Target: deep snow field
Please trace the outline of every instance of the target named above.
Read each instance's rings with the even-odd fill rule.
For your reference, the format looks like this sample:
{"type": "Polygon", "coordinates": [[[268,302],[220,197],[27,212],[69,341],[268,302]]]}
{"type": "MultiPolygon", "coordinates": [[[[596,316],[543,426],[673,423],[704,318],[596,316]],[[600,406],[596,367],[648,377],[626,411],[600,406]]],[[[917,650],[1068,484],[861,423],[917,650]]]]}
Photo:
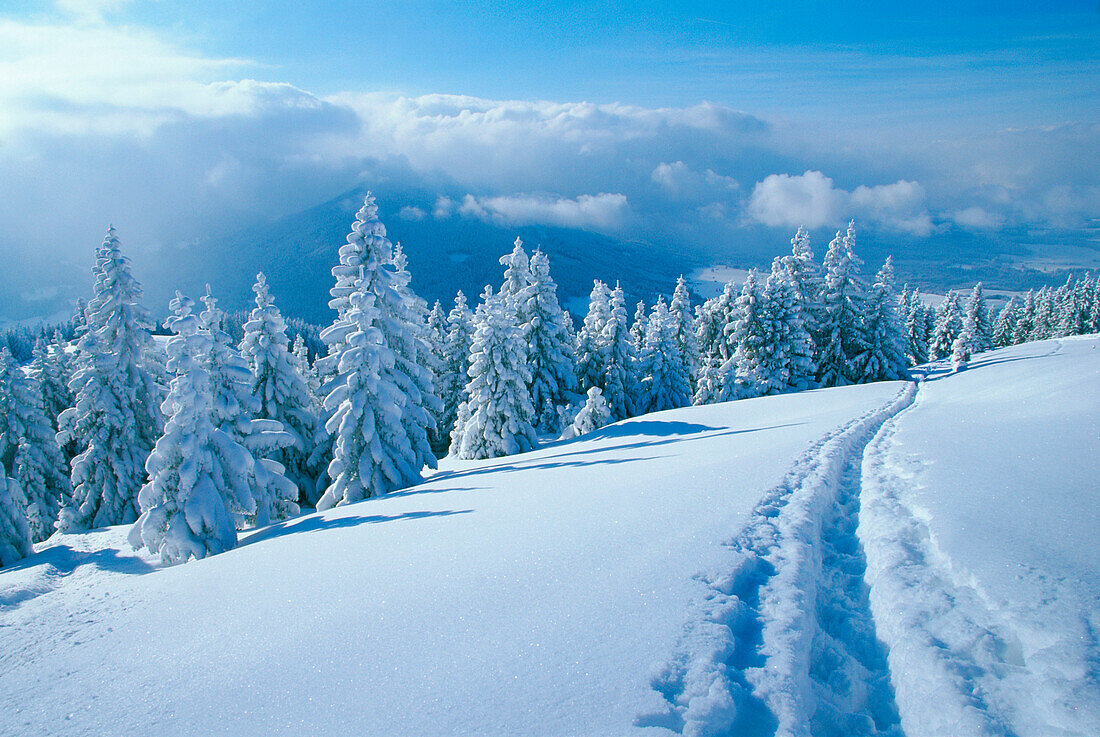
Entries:
{"type": "Polygon", "coordinates": [[[1100,339],[1094,336],[1033,343],[983,354],[959,375],[933,364],[922,382],[873,384],[683,409],[627,420],[582,438],[487,462],[446,462],[427,482],[410,490],[243,534],[237,550],[169,569],[129,549],[123,527],[51,538],[23,563],[0,571],[0,734],[7,735],[786,735],[1100,735],[1100,339]]]}

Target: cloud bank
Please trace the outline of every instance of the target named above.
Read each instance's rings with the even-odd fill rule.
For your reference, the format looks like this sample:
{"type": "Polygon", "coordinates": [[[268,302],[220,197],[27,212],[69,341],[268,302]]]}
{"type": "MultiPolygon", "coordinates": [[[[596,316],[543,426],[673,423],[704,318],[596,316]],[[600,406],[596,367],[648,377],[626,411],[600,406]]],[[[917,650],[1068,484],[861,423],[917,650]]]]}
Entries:
{"type": "Polygon", "coordinates": [[[983,137],[943,142],[881,137],[858,142],[821,134],[814,125],[767,119],[706,101],[680,108],[533,100],[494,100],[451,94],[411,96],[353,91],[324,97],[283,82],[254,79],[274,72],[247,60],[205,56],[146,29],[108,25],[101,20],[118,2],[70,2],[79,23],[0,20],[0,180],[5,181],[0,248],[22,257],[73,261],[83,266],[107,223],[114,222],[134,250],[178,247],[316,205],[366,180],[399,220],[475,218],[503,225],[542,224],[598,231],[690,248],[745,244],[764,237],[781,244],[792,227],[837,228],[854,216],[869,237],[906,238],[912,243],[956,229],[979,233],[1020,226],[1083,228],[1100,214],[1100,192],[1091,162],[1100,146],[1100,126],[1074,123],[1040,129],[991,131],[983,137]],[[429,191],[423,203],[384,201],[387,188],[429,191]]]}

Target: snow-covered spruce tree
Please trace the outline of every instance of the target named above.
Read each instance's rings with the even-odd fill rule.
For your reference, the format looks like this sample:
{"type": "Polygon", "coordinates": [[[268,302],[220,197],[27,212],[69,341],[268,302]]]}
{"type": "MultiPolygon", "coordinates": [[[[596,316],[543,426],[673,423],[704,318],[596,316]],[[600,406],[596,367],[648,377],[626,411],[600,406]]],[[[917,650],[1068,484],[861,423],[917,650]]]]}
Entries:
{"type": "Polygon", "coordinates": [[[645,343],[639,359],[640,393],[640,409],[642,413],[654,412],[691,405],[692,393],[684,362],[675,338],[674,325],[662,295],[655,304],[647,321],[645,343]]]}
{"type": "Polygon", "coordinates": [[[1033,289],[1028,291],[1024,299],[1023,304],[1019,312],[1015,328],[1013,330],[1012,344],[1018,344],[1028,342],[1034,329],[1036,314],[1036,296],[1033,289]]]}
{"type": "Polygon", "coordinates": [[[700,360],[700,351],[696,338],[695,327],[690,300],[690,295],[685,278],[681,275],[678,279],[669,307],[669,313],[675,341],[684,361],[685,369],[690,380],[694,378],[699,370],[700,360]]]}
{"type": "Polygon", "coordinates": [[[309,350],[302,333],[297,333],[291,351],[294,358],[296,368],[302,377],[314,402],[314,415],[319,414],[320,399],[320,380],[309,357],[309,350]]]}
{"type": "Polygon", "coordinates": [[[173,315],[164,323],[173,334],[167,345],[167,369],[173,377],[162,409],[168,417],[163,434],[158,440],[146,463],[148,482],[141,488],[138,498],[141,515],[131,529],[128,539],[135,550],[145,547],[167,564],[185,563],[192,557],[199,559],[236,547],[237,539],[232,510],[252,513],[255,507],[250,480],[253,466],[252,456],[226,432],[215,427],[212,389],[209,374],[203,365],[203,357],[210,352],[210,336],[200,329],[199,319],[192,313],[193,301],[178,293],[169,305],[173,315]]]}
{"type": "MultiPolygon", "coordinates": [[[[286,475],[283,465],[270,457],[284,448],[293,446],[295,440],[276,419],[258,419],[262,404],[253,393],[253,375],[246,360],[233,347],[229,334],[223,329],[224,315],[208,288],[202,300],[205,308],[199,317],[199,328],[208,338],[205,352],[198,357],[209,378],[211,398],[211,416],[214,427],[223,431],[248,451],[254,461],[249,479],[251,497],[255,502],[254,508],[250,510],[227,506],[238,529],[248,524],[263,525],[296,515],[299,511],[299,490],[286,475]]],[[[316,499],[303,499],[310,504],[316,499]]]]}
{"type": "Polygon", "coordinates": [[[1086,305],[1087,318],[1083,329],[1085,333],[1089,333],[1100,332],[1100,274],[1096,279],[1086,277],[1087,289],[1082,298],[1086,305]]]}
{"type": "Polygon", "coordinates": [[[824,297],[825,289],[825,280],[822,267],[816,263],[807,231],[800,226],[791,241],[791,254],[782,258],[783,267],[789,281],[799,298],[805,328],[810,334],[816,345],[822,340],[822,326],[826,320],[824,297]]]}
{"type": "Polygon", "coordinates": [[[536,446],[537,438],[533,424],[535,413],[527,387],[530,381],[530,370],[526,363],[526,347],[523,336],[507,303],[487,286],[475,315],[475,334],[471,349],[469,377],[452,435],[451,455],[461,459],[483,459],[524,452],[536,446]]]}
{"type": "Polygon", "coordinates": [[[892,257],[888,257],[878,273],[869,293],[865,306],[864,329],[866,350],[855,359],[856,381],[860,383],[908,379],[906,351],[907,340],[904,326],[897,312],[897,298],[894,292],[894,272],[892,264],[892,257]]]}
{"type": "Polygon", "coordinates": [[[55,432],[44,410],[40,386],[16,365],[8,349],[4,347],[0,351],[0,463],[9,468],[23,495],[22,507],[30,526],[32,539],[36,542],[44,540],[53,533],[62,503],[69,501],[71,490],[66,464],[55,438],[55,432]]]}
{"type": "Polygon", "coordinates": [[[443,406],[439,422],[439,432],[449,439],[451,432],[454,428],[458,408],[462,401],[466,384],[469,380],[468,374],[471,348],[474,335],[473,314],[467,305],[466,298],[462,291],[458,291],[453,307],[447,316],[447,330],[443,348],[443,368],[440,379],[440,395],[443,406]]]}
{"type": "Polygon", "coordinates": [[[67,386],[70,377],[64,354],[64,342],[60,340],[60,335],[55,333],[56,343],[48,343],[41,335],[36,342],[31,361],[27,368],[28,375],[38,382],[45,412],[55,432],[57,428],[57,417],[73,403],[73,397],[67,386]]]}
{"type": "Polygon", "coordinates": [[[430,367],[436,379],[437,391],[438,393],[439,378],[444,373],[445,361],[444,355],[447,330],[447,312],[443,307],[440,301],[436,299],[429,313],[427,320],[429,353],[426,357],[430,362],[430,367]]]}
{"type": "Polygon", "coordinates": [[[768,355],[773,347],[770,343],[771,327],[763,290],[754,268],[747,276],[740,295],[736,301],[737,319],[733,327],[731,339],[737,346],[732,357],[720,368],[722,379],[722,390],[719,397],[720,402],[761,395],[785,385],[785,378],[769,376],[769,371],[774,367],[769,364],[768,355]]]}
{"type": "Polygon", "coordinates": [[[591,387],[588,391],[585,403],[572,422],[562,434],[561,439],[569,439],[590,433],[607,425],[612,421],[611,413],[599,387],[591,387]]]}
{"type": "Polygon", "coordinates": [[[638,385],[636,373],[637,359],[632,341],[624,293],[618,282],[610,295],[610,314],[601,340],[606,348],[604,377],[601,387],[601,396],[606,402],[612,420],[624,419],[635,415],[638,402],[638,385]]]}
{"type": "Polygon", "coordinates": [[[699,347],[703,364],[716,361],[720,364],[729,358],[737,347],[728,340],[729,332],[726,328],[735,323],[737,314],[736,301],[740,291],[732,281],[725,284],[721,293],[717,296],[708,300],[699,308],[696,320],[696,342],[699,347]]]}
{"type": "Polygon", "coordinates": [[[963,326],[963,318],[958,294],[951,289],[945,297],[936,311],[935,326],[931,339],[929,349],[929,360],[937,360],[949,356],[952,351],[952,347],[963,326]]]}
{"type": "Polygon", "coordinates": [[[921,299],[919,290],[914,290],[909,296],[906,307],[905,329],[907,345],[907,354],[910,365],[919,365],[927,362],[930,336],[927,327],[927,309],[921,299]]]}
{"type": "Polygon", "coordinates": [[[422,465],[416,465],[416,454],[410,444],[400,417],[408,397],[393,380],[397,357],[385,342],[377,323],[379,318],[375,295],[363,280],[358,290],[349,296],[350,305],[343,318],[326,330],[328,340],[338,339],[345,345],[338,368],[341,380],[326,398],[326,408],[331,412],[327,430],[335,439],[328,475],[333,480],[317,504],[318,511],[355,502],[403,487],[420,476],[422,465]]]}
{"type": "Polygon", "coordinates": [[[23,495],[15,480],[8,477],[4,464],[0,462],[0,568],[11,566],[33,552],[30,530],[23,509],[23,495]]]}
{"type": "Polygon", "coordinates": [[[1060,337],[1083,334],[1088,320],[1088,302],[1086,298],[1087,286],[1087,277],[1067,284],[1065,293],[1060,300],[1058,319],[1056,330],[1056,337],[1060,337]]]}
{"type": "Polygon", "coordinates": [[[768,344],[771,350],[766,356],[764,371],[769,380],[765,393],[773,393],[804,390],[814,385],[813,341],[804,324],[802,301],[789,280],[781,261],[776,258],[764,289],[763,298],[768,324],[768,344]]]}
{"type": "Polygon", "coordinates": [[[1030,337],[1030,341],[1044,340],[1054,336],[1056,322],[1055,307],[1055,296],[1050,287],[1042,287],[1036,298],[1036,307],[1034,323],[1030,337]]]}
{"type": "Polygon", "coordinates": [[[631,340],[634,346],[636,356],[640,356],[645,343],[645,337],[648,319],[644,300],[640,300],[637,304],[630,330],[631,340]]]}
{"type": "Polygon", "coordinates": [[[387,344],[395,353],[398,372],[393,377],[413,400],[402,418],[410,443],[425,465],[435,469],[436,459],[432,439],[441,450],[445,442],[438,436],[437,419],[442,411],[442,402],[438,395],[436,385],[436,373],[439,369],[431,343],[432,337],[427,322],[429,314],[426,301],[414,292],[409,285],[411,278],[404,253],[399,243],[393,248],[393,283],[404,304],[392,303],[392,310],[385,309],[388,304],[383,294],[376,294],[376,303],[379,307],[380,326],[387,340],[387,344]]]}
{"type": "Polygon", "coordinates": [[[973,288],[966,307],[966,313],[972,316],[975,327],[975,338],[979,353],[992,347],[992,336],[993,328],[983,290],[982,282],[978,282],[973,288]]]}
{"type": "Polygon", "coordinates": [[[863,315],[865,299],[865,288],[859,277],[860,260],[854,255],[854,221],[851,221],[844,236],[839,232],[830,244],[824,263],[826,271],[824,296],[824,314],[819,325],[820,342],[816,341],[818,352],[816,358],[818,383],[822,386],[837,386],[849,384],[858,380],[858,372],[853,360],[867,349],[863,330],[863,315]]]}
{"type": "Polygon", "coordinates": [[[577,335],[576,342],[576,383],[582,393],[592,386],[601,386],[606,369],[606,347],[603,341],[604,330],[610,317],[610,308],[609,291],[607,285],[601,281],[595,280],[590,296],[589,310],[577,335]]]}
{"type": "Polygon", "coordinates": [[[1013,336],[1019,317],[1019,307],[1016,297],[1012,296],[1006,303],[999,312],[995,321],[991,341],[994,348],[1006,347],[1013,344],[1013,336]]]}
{"type": "Polygon", "coordinates": [[[74,405],[63,412],[58,420],[58,445],[72,444],[80,450],[71,463],[72,499],[61,511],[59,529],[64,532],[131,522],[137,517],[136,495],[145,476],[144,463],[163,427],[160,407],[163,391],[145,366],[145,357],[151,342],[148,317],[140,302],[141,288],[131,273],[128,259],[122,255],[115,230],[111,227],[98,251],[93,296],[86,309],[87,326],[77,345],[74,373],[68,387],[74,395],[74,405]]]}
{"type": "Polygon", "coordinates": [[[722,377],[720,369],[732,356],[736,349],[736,344],[732,342],[733,327],[736,322],[736,302],[739,292],[731,280],[725,284],[722,292],[717,296],[708,300],[697,310],[696,325],[696,335],[701,355],[700,364],[696,378],[696,388],[692,403],[698,405],[717,402],[721,393],[722,377]]]}
{"type": "Polygon", "coordinates": [[[952,346],[951,357],[953,369],[957,371],[966,367],[974,354],[981,351],[982,340],[976,318],[976,311],[968,310],[963,319],[963,325],[952,346]]]}
{"type": "MultiPolygon", "coordinates": [[[[520,325],[528,349],[527,360],[531,375],[529,386],[530,399],[537,412],[535,427],[539,432],[557,434],[560,430],[556,407],[574,401],[575,395],[572,389],[575,382],[573,346],[562,320],[563,312],[558,302],[556,285],[550,274],[549,258],[539,249],[529,259],[528,285],[513,297],[502,296],[520,309],[519,315],[525,316],[526,321],[520,325]]],[[[505,287],[511,283],[506,271],[505,287]]],[[[521,252],[519,238],[516,249],[521,252]]],[[[601,336],[601,343],[606,341],[606,336],[601,336]]]]}
{"type": "MultiPolygon", "coordinates": [[[[358,323],[364,319],[361,308],[354,324],[346,319],[352,293],[360,291],[373,297],[368,310],[381,345],[394,360],[380,364],[381,381],[400,390],[398,421],[403,429],[403,437],[380,436],[377,461],[393,470],[396,475],[384,474],[388,482],[376,488],[364,487],[371,496],[416,483],[424,466],[435,467],[436,461],[429,439],[429,433],[443,407],[436,394],[432,372],[425,364],[431,349],[424,338],[427,328],[409,305],[408,272],[393,263],[393,248],[377,215],[377,206],[369,193],[341,250],[341,263],[332,270],[337,282],[330,305],[338,312],[336,321],[321,333],[321,338],[329,347],[329,355],[317,361],[321,375],[332,377],[321,390],[326,393],[324,405],[326,420],[313,456],[314,460],[335,460],[334,434],[342,426],[331,413],[338,411],[349,388],[341,388],[350,377],[361,370],[356,361],[344,361],[342,354],[347,348],[346,338],[360,331],[358,323]],[[341,286],[358,273],[350,292],[341,286]]],[[[351,500],[337,495],[345,493],[358,494],[356,483],[370,484],[372,475],[355,476],[362,482],[339,484],[331,474],[334,468],[329,461],[329,477],[332,481],[319,504],[330,506],[351,500]]],[[[364,400],[373,396],[373,405],[354,409],[373,413],[393,411],[379,403],[390,400],[361,390],[354,395],[364,400]]]]}
{"type": "Polygon", "coordinates": [[[522,326],[530,320],[530,316],[527,311],[529,297],[526,293],[528,286],[532,284],[532,277],[530,260],[523,248],[522,240],[517,236],[512,251],[499,259],[499,263],[505,267],[504,279],[498,294],[516,314],[517,324],[522,326]]]}
{"type": "Polygon", "coordinates": [[[278,421],[291,441],[279,449],[272,449],[270,458],[284,466],[286,476],[299,490],[315,488],[320,472],[311,461],[318,421],[309,389],[297,368],[297,362],[289,350],[285,323],[269,292],[264,275],[260,272],[253,287],[256,305],[244,327],[244,335],[240,348],[252,374],[251,393],[258,405],[253,418],[278,421]]]}

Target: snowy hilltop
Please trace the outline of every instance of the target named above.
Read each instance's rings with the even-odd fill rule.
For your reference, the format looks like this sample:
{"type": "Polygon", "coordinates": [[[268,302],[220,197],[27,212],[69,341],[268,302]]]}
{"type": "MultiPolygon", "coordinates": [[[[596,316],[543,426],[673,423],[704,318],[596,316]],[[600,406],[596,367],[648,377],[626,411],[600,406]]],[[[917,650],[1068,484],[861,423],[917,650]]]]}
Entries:
{"type": "MultiPolygon", "coordinates": [[[[1100,655],[1095,636],[1100,588],[1096,480],[1100,467],[1100,340],[1094,336],[1042,341],[972,355],[965,371],[954,371],[948,359],[917,369],[913,381],[877,382],[662,411],[626,420],[522,454],[487,460],[444,459],[423,483],[401,491],[242,532],[239,547],[183,566],[161,567],[157,555],[127,545],[128,524],[53,537],[0,576],[0,734],[108,735],[123,725],[147,725],[159,734],[494,735],[1094,735],[1100,733],[1100,655]]],[[[179,322],[177,357],[200,353],[190,322],[179,322]]]]}

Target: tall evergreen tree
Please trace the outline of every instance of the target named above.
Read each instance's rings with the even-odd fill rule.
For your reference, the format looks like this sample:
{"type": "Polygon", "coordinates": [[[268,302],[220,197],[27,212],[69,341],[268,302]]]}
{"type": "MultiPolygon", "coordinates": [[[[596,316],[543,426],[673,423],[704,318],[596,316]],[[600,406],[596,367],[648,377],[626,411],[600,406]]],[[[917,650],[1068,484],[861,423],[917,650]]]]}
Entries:
{"type": "Polygon", "coordinates": [[[630,330],[631,339],[635,350],[635,355],[640,356],[645,343],[645,337],[648,319],[644,300],[640,300],[637,304],[630,330]]]}
{"type": "Polygon", "coordinates": [[[582,393],[592,386],[602,386],[602,380],[606,370],[605,345],[603,341],[603,334],[610,317],[610,297],[607,285],[596,279],[590,295],[589,309],[582,326],[577,335],[576,364],[577,385],[582,393]]]}
{"type": "Polygon", "coordinates": [[[775,259],[764,290],[763,297],[769,331],[767,340],[771,349],[764,364],[765,374],[769,380],[764,393],[774,393],[803,390],[814,386],[815,366],[813,362],[813,341],[804,323],[803,302],[789,279],[781,260],[775,259]]]}
{"type": "Polygon", "coordinates": [[[40,386],[16,365],[7,347],[0,349],[0,463],[12,470],[12,474],[23,495],[22,506],[30,526],[32,541],[43,541],[53,533],[62,503],[69,500],[71,488],[64,459],[55,440],[55,433],[44,411],[40,386]]]}
{"type": "Polygon", "coordinates": [[[700,360],[700,351],[696,340],[695,327],[690,299],[690,295],[685,278],[681,275],[678,279],[669,307],[669,314],[676,343],[684,362],[685,370],[690,379],[694,378],[699,370],[700,360]]]}
{"type": "Polygon", "coordinates": [[[978,282],[973,288],[966,309],[968,314],[972,314],[975,327],[974,338],[979,353],[992,347],[992,337],[993,327],[988,308],[984,295],[982,283],[978,282]]]}
{"type": "Polygon", "coordinates": [[[937,360],[951,355],[953,343],[963,328],[963,317],[958,294],[951,289],[945,297],[936,312],[936,321],[929,348],[929,360],[937,360]]]}
{"type": "Polygon", "coordinates": [[[951,356],[953,368],[956,372],[966,367],[971,360],[974,353],[980,352],[983,341],[977,319],[978,310],[969,308],[963,318],[962,327],[955,339],[952,346],[951,356]]]}
{"type": "Polygon", "coordinates": [[[782,258],[782,264],[788,280],[798,297],[805,327],[816,345],[824,342],[823,329],[827,318],[824,301],[825,281],[822,267],[815,262],[808,232],[800,226],[791,241],[791,254],[782,258]]]}
{"type": "Polygon", "coordinates": [[[606,347],[604,376],[601,386],[601,396],[606,403],[612,421],[624,419],[637,413],[638,387],[636,372],[637,359],[632,341],[624,293],[620,285],[616,284],[610,295],[610,314],[601,340],[606,347]]]}
{"type": "Polygon", "coordinates": [[[532,281],[531,265],[521,239],[517,237],[512,251],[499,259],[499,263],[505,267],[504,280],[498,295],[515,312],[518,325],[524,325],[531,319],[527,311],[528,296],[526,292],[532,281]]]}
{"type": "Polygon", "coordinates": [[[772,332],[763,288],[759,281],[757,272],[754,268],[748,274],[736,303],[737,319],[733,326],[731,340],[736,346],[733,356],[721,367],[722,381],[721,402],[762,395],[785,383],[770,375],[769,354],[773,347],[770,342],[772,332]]]}
{"type": "MultiPolygon", "coordinates": [[[[196,357],[208,374],[211,396],[211,420],[215,428],[223,431],[235,442],[244,447],[253,458],[252,471],[249,476],[250,496],[256,503],[252,511],[228,507],[238,528],[248,524],[264,525],[272,521],[285,519],[298,513],[299,489],[286,477],[283,465],[270,457],[293,445],[294,439],[277,420],[258,418],[262,408],[259,398],[253,394],[253,375],[245,358],[234,349],[231,336],[223,329],[224,315],[208,288],[202,300],[206,308],[199,316],[199,328],[207,338],[204,352],[196,357]]],[[[305,503],[315,502],[306,495],[305,503]]]]}
{"type": "Polygon", "coordinates": [[[1013,331],[1013,344],[1021,344],[1029,341],[1034,330],[1037,309],[1036,302],[1036,296],[1034,290],[1029,290],[1025,298],[1015,327],[1013,331]]]}
{"type": "Polygon", "coordinates": [[[999,312],[995,321],[991,341],[993,347],[998,348],[1005,347],[1013,344],[1013,336],[1019,317],[1019,309],[1016,297],[1011,297],[999,312]]]}
{"type": "MultiPolygon", "coordinates": [[[[526,321],[520,325],[528,350],[527,361],[531,374],[529,389],[531,402],[537,413],[535,427],[541,432],[560,433],[556,407],[570,403],[575,397],[572,388],[575,381],[573,346],[562,320],[562,310],[558,302],[556,285],[550,274],[549,258],[538,249],[529,259],[528,284],[512,298],[502,295],[502,299],[510,300],[517,308],[526,321]]],[[[517,238],[517,251],[522,251],[517,238]]],[[[505,286],[510,283],[506,273],[505,286]]]]}
{"type": "Polygon", "coordinates": [[[907,347],[906,351],[910,365],[919,365],[927,362],[929,358],[928,352],[930,336],[927,326],[927,309],[922,301],[919,290],[914,290],[910,294],[906,304],[906,314],[904,326],[906,335],[907,347]]]}
{"type": "Polygon", "coordinates": [[[1055,295],[1049,287],[1043,287],[1037,295],[1034,325],[1029,340],[1034,341],[1048,339],[1054,337],[1056,324],[1055,303],[1055,295]]]}
{"type": "Polygon", "coordinates": [[[692,400],[695,405],[707,404],[719,401],[723,381],[721,369],[734,354],[736,346],[732,339],[737,313],[736,301],[740,292],[731,280],[725,284],[721,293],[703,304],[698,312],[696,322],[696,335],[701,355],[701,361],[696,380],[696,389],[692,400]]]}
{"type": "Polygon", "coordinates": [[[295,359],[289,350],[285,323],[269,292],[264,275],[260,272],[253,287],[256,305],[244,327],[244,335],[240,348],[252,374],[251,392],[258,406],[253,418],[277,421],[291,441],[278,449],[272,449],[270,458],[283,466],[286,476],[300,490],[315,489],[320,472],[311,458],[318,422],[309,390],[297,368],[295,359]]]}
{"type": "Polygon", "coordinates": [[[675,325],[669,313],[667,304],[661,295],[653,308],[646,324],[645,344],[639,358],[640,394],[640,409],[644,412],[654,412],[691,405],[692,393],[683,358],[676,340],[675,325]]]}
{"type": "MultiPolygon", "coordinates": [[[[380,483],[378,487],[363,486],[369,495],[380,494],[418,482],[424,466],[435,467],[436,461],[428,438],[443,407],[435,392],[433,371],[425,364],[430,363],[426,322],[410,304],[409,274],[401,263],[394,264],[394,250],[377,215],[377,206],[369,192],[341,251],[341,264],[332,269],[336,284],[330,304],[338,311],[337,320],[320,335],[329,348],[328,356],[317,362],[322,375],[332,377],[322,390],[327,394],[324,404],[327,419],[313,459],[327,458],[329,445],[340,442],[335,432],[358,416],[369,425],[369,413],[392,412],[392,408],[378,404],[392,399],[363,388],[372,385],[364,373],[365,352],[357,349],[355,360],[341,356],[348,347],[346,339],[355,334],[360,349],[366,341],[380,341],[384,350],[378,350],[382,385],[397,387],[400,412],[396,418],[404,432],[403,440],[390,434],[378,435],[382,456],[375,460],[388,466],[394,473],[362,474],[341,482],[331,476],[336,467],[329,463],[331,483],[319,504],[329,506],[359,498],[358,484],[380,483]],[[348,395],[375,403],[348,414],[341,409],[348,395]],[[360,291],[372,299],[355,298],[360,304],[354,321],[347,319],[352,294],[360,291]],[[343,384],[354,375],[364,383],[354,391],[343,384]],[[364,330],[363,319],[371,319],[374,331],[364,330]],[[333,414],[340,410],[342,419],[333,414]]],[[[344,463],[356,450],[358,443],[345,447],[344,463]]],[[[333,445],[332,462],[338,460],[333,445]]]]}
{"type": "Polygon", "coordinates": [[[864,324],[864,338],[867,349],[855,359],[856,376],[859,383],[908,379],[906,352],[906,331],[897,311],[897,298],[894,292],[894,274],[892,258],[888,257],[877,275],[866,301],[864,324]]]}
{"type": "Polygon", "coordinates": [[[729,358],[736,346],[731,346],[725,339],[727,326],[736,321],[736,309],[735,305],[739,292],[732,281],[725,284],[721,293],[705,302],[698,309],[696,319],[696,341],[700,351],[702,365],[721,363],[729,358]]]}
{"type": "Polygon", "coordinates": [[[475,334],[471,349],[469,380],[464,391],[465,399],[459,407],[453,432],[450,453],[459,459],[483,459],[524,452],[533,448],[538,440],[534,426],[535,412],[527,387],[530,381],[530,370],[526,363],[526,348],[522,333],[506,300],[496,294],[487,286],[475,315],[475,334]]]}
{"type": "Polygon", "coordinates": [[[858,373],[853,360],[867,349],[862,326],[865,297],[863,284],[859,277],[860,260],[854,254],[854,221],[851,221],[844,236],[839,232],[830,244],[824,263],[826,271],[824,297],[824,315],[819,326],[821,340],[818,344],[817,379],[822,386],[840,386],[858,381],[858,373]]]}
{"type": "Polygon", "coordinates": [[[33,552],[30,530],[22,506],[23,494],[15,480],[8,477],[4,464],[0,462],[0,568],[11,566],[33,552]]]}
{"type": "Polygon", "coordinates": [[[109,228],[103,244],[98,248],[93,298],[86,308],[87,326],[77,345],[76,369],[68,387],[74,395],[74,404],[59,416],[58,443],[63,446],[71,443],[81,450],[71,461],[73,497],[61,512],[59,529],[66,531],[132,522],[137,516],[136,496],[144,475],[144,463],[162,429],[163,419],[159,409],[163,391],[145,366],[146,349],[151,344],[148,317],[140,302],[141,287],[131,274],[129,261],[122,253],[114,228],[109,228]]]}
{"type": "Polygon", "coordinates": [[[332,481],[317,504],[318,511],[354,502],[404,487],[420,477],[422,466],[416,463],[417,455],[410,443],[400,417],[409,397],[394,380],[397,355],[387,345],[377,324],[381,320],[375,295],[364,278],[358,290],[350,295],[350,306],[342,319],[326,330],[328,340],[339,339],[345,346],[338,369],[341,380],[326,398],[326,409],[331,412],[327,431],[335,438],[333,456],[328,468],[328,474],[332,481]]]}
{"type": "Polygon", "coordinates": [[[70,377],[66,360],[63,353],[64,347],[59,334],[55,334],[57,343],[47,342],[44,336],[40,336],[36,342],[32,357],[32,361],[27,368],[28,375],[38,382],[43,402],[43,408],[52,428],[56,433],[58,416],[73,403],[73,397],[67,386],[70,377]]]}
{"type": "Polygon", "coordinates": [[[444,364],[441,376],[440,391],[443,407],[439,424],[439,432],[449,438],[454,427],[458,408],[462,401],[466,384],[469,380],[468,372],[474,333],[473,314],[468,307],[465,295],[460,290],[455,297],[454,306],[447,316],[447,329],[443,353],[444,364]]]}
{"type": "Polygon", "coordinates": [[[168,370],[173,377],[162,409],[169,418],[146,464],[149,481],[141,488],[138,498],[141,514],[129,533],[129,541],[135,549],[146,548],[167,564],[185,563],[192,557],[199,559],[236,547],[237,535],[232,516],[234,509],[248,515],[256,509],[249,480],[253,465],[252,456],[226,432],[214,426],[213,394],[209,374],[203,365],[202,357],[210,352],[210,336],[200,329],[199,319],[192,313],[193,301],[177,293],[170,306],[173,314],[165,323],[174,335],[168,342],[168,370]]]}

